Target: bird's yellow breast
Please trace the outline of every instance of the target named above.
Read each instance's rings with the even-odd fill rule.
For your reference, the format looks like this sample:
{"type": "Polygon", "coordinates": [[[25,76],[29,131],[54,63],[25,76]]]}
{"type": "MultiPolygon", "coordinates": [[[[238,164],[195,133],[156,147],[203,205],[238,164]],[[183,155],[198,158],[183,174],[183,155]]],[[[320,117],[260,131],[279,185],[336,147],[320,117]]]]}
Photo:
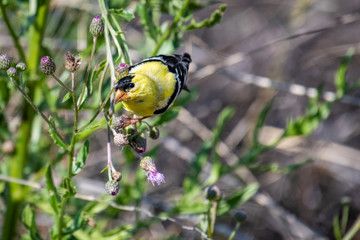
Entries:
{"type": "Polygon", "coordinates": [[[152,61],[150,62],[145,62],[134,67],[130,70],[129,74],[134,76],[132,80],[135,85],[135,87],[129,91],[129,99],[124,102],[124,107],[135,114],[141,116],[151,116],[158,109],[165,107],[168,103],[171,96],[175,90],[175,84],[177,84],[174,73],[169,72],[168,67],[160,62],[156,61],[152,61]]]}

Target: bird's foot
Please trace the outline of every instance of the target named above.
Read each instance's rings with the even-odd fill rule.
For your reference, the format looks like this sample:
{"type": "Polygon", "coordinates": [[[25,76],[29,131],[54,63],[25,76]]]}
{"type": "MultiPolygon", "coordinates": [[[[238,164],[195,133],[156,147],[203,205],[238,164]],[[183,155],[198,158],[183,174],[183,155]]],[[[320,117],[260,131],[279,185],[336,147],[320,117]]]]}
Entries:
{"type": "Polygon", "coordinates": [[[127,116],[128,115],[122,115],[122,117],[124,120],[124,127],[131,125],[136,125],[136,123],[143,121],[141,120],[148,118],[146,117],[135,117],[135,118],[127,116]]]}

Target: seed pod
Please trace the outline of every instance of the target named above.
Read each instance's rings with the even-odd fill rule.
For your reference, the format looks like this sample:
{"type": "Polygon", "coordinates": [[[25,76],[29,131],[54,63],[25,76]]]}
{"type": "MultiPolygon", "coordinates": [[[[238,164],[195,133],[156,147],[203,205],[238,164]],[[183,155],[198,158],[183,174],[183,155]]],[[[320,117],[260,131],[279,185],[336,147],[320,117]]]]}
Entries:
{"type": "Polygon", "coordinates": [[[109,195],[114,196],[116,196],[118,194],[119,190],[119,183],[117,181],[113,180],[109,180],[106,184],[105,187],[109,195]]]}
{"type": "Polygon", "coordinates": [[[111,126],[116,132],[120,132],[124,126],[124,122],[123,118],[119,117],[114,117],[111,122],[111,126]]]}
{"type": "Polygon", "coordinates": [[[44,56],[41,60],[40,64],[40,68],[42,72],[46,75],[49,75],[54,73],[56,69],[56,65],[55,64],[49,56],[44,56]]]}
{"type": "Polygon", "coordinates": [[[217,201],[217,202],[221,200],[222,198],[222,194],[223,196],[222,192],[217,185],[213,185],[213,186],[208,187],[206,191],[206,198],[211,201],[217,201]]]}
{"type": "Polygon", "coordinates": [[[234,217],[237,222],[242,223],[245,221],[246,221],[247,215],[244,211],[239,211],[237,212],[236,212],[234,217]]]}
{"type": "Polygon", "coordinates": [[[89,29],[90,33],[94,36],[92,37],[97,37],[103,34],[104,32],[104,24],[101,17],[99,16],[95,16],[92,20],[91,25],[90,23],[89,29]]]}
{"type": "Polygon", "coordinates": [[[116,171],[117,172],[113,172],[112,175],[112,179],[118,182],[121,180],[122,176],[122,174],[120,172],[116,171]]]}
{"type": "Polygon", "coordinates": [[[0,70],[6,70],[10,68],[11,64],[11,59],[5,54],[0,54],[0,70]]]}
{"type": "Polygon", "coordinates": [[[78,56],[75,57],[71,52],[67,51],[65,54],[65,68],[70,71],[73,72],[74,72],[79,68],[81,63],[80,61],[80,57],[78,56]]]}
{"type": "Polygon", "coordinates": [[[129,139],[129,143],[130,147],[134,149],[136,152],[141,154],[145,152],[146,150],[146,144],[147,144],[145,136],[142,132],[141,134],[137,134],[132,137],[129,139]]]}
{"type": "Polygon", "coordinates": [[[160,134],[160,132],[158,128],[156,127],[150,127],[152,128],[148,130],[148,136],[152,139],[158,139],[160,134]]]}
{"type": "Polygon", "coordinates": [[[120,133],[117,133],[114,137],[114,144],[117,146],[122,147],[128,145],[129,143],[127,136],[120,133]]]}

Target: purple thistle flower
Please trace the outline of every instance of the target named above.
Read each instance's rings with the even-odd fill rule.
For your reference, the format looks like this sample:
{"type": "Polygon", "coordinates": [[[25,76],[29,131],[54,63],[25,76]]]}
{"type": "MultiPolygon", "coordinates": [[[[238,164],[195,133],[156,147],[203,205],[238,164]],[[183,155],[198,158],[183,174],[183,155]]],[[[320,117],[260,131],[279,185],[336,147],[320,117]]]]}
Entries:
{"type": "Polygon", "coordinates": [[[149,157],[147,156],[141,160],[140,165],[141,168],[146,171],[146,175],[149,182],[150,181],[154,187],[154,185],[155,181],[159,186],[161,183],[165,183],[165,178],[163,174],[157,171],[154,161],[149,157]]]}
{"type": "Polygon", "coordinates": [[[159,186],[161,183],[165,183],[165,179],[164,175],[156,170],[154,171],[150,171],[146,172],[146,175],[149,182],[150,180],[153,186],[154,186],[155,181],[159,186]]]}

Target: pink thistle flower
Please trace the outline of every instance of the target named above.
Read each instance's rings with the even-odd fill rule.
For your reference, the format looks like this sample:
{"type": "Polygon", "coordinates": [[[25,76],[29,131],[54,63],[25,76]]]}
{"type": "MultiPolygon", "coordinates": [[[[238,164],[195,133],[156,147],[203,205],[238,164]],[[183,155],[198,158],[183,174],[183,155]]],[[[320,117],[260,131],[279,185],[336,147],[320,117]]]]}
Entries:
{"type": "Polygon", "coordinates": [[[146,175],[149,182],[150,181],[154,187],[155,184],[153,183],[157,183],[159,186],[161,183],[165,183],[165,178],[163,174],[157,171],[154,161],[149,157],[147,156],[141,160],[140,165],[141,168],[146,171],[146,175]]]}

